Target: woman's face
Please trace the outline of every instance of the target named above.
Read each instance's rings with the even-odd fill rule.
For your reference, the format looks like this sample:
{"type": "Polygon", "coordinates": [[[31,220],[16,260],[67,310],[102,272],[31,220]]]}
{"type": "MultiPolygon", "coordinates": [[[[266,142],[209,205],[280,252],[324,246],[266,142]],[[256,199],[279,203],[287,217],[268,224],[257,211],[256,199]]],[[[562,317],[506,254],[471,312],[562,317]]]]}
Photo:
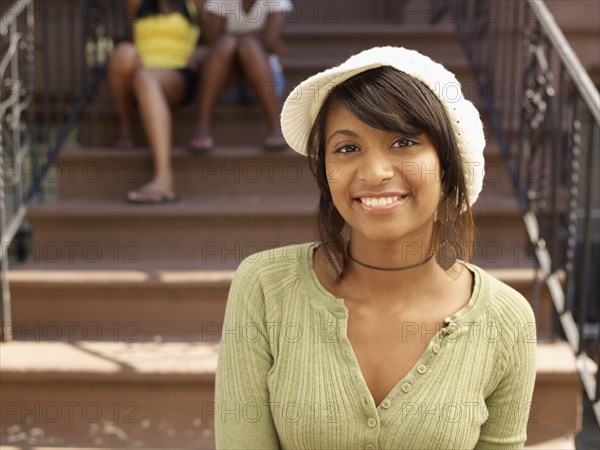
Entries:
{"type": "Polygon", "coordinates": [[[325,129],[325,159],[328,182],[334,204],[350,228],[353,240],[364,238],[371,241],[412,243],[421,245],[429,243],[433,228],[433,217],[441,197],[441,173],[438,153],[426,133],[412,138],[392,131],[384,131],[370,127],[341,105],[332,105],[327,118],[325,129]]]}

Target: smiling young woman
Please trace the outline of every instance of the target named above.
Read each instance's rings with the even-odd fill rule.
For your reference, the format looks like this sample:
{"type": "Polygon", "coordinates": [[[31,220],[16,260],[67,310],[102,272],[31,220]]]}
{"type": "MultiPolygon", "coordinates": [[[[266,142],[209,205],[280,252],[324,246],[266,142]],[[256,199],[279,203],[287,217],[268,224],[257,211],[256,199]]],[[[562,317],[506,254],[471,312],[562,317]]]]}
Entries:
{"type": "Polygon", "coordinates": [[[268,251],[249,257],[238,268],[229,296],[217,373],[215,421],[217,448],[391,449],[476,448],[513,449],[523,447],[535,373],[535,319],[525,298],[468,261],[471,254],[473,227],[471,207],[483,187],[483,126],[475,107],[462,97],[449,99],[442,95],[450,85],[461,88],[452,73],[415,51],[389,47],[368,50],[301,83],[289,96],[282,111],[282,130],[291,148],[307,156],[320,190],[318,217],[320,242],[268,251]]]}

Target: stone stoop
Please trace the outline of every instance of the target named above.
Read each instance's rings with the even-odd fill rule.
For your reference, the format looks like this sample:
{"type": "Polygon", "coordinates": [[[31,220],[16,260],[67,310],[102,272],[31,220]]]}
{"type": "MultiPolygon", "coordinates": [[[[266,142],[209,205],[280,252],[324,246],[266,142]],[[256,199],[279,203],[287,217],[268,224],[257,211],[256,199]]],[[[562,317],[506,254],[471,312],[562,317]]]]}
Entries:
{"type": "MultiPolygon", "coordinates": [[[[214,401],[213,385],[219,344],[189,340],[163,343],[83,342],[78,343],[16,342],[2,345],[2,384],[0,388],[3,405],[0,433],[3,443],[20,449],[50,446],[109,448],[156,448],[207,449],[214,448],[214,421],[219,419],[221,413],[214,401]]],[[[552,443],[560,443],[567,448],[574,448],[573,437],[580,426],[581,414],[579,401],[580,385],[573,355],[565,343],[538,343],[537,358],[537,377],[528,429],[528,448],[547,448],[552,443]]],[[[237,412],[243,420],[243,409],[237,412]]]]}
{"type": "MultiPolygon", "coordinates": [[[[0,444],[7,449],[107,448],[207,449],[214,447],[213,424],[218,417],[213,396],[218,343],[228,289],[235,269],[242,259],[259,250],[312,240],[316,238],[314,217],[318,194],[305,159],[289,150],[270,154],[259,146],[264,134],[262,112],[257,106],[218,106],[214,120],[215,150],[203,155],[190,154],[185,147],[194,122],[194,107],[184,107],[174,113],[174,166],[180,203],[156,206],[127,205],[124,195],[150,178],[151,162],[147,148],[123,151],[106,148],[115,140],[115,113],[106,88],[82,119],[80,131],[84,147],[65,149],[45,183],[58,193],[58,200],[29,208],[28,220],[32,228],[30,262],[10,269],[15,342],[0,345],[2,416],[0,423],[0,444]],[[99,125],[94,137],[91,132],[93,120],[99,125]]],[[[360,16],[345,24],[314,24],[307,18],[286,29],[287,55],[282,62],[290,91],[298,81],[372,45],[400,45],[421,50],[454,71],[467,89],[467,96],[480,104],[470,70],[451,23],[433,27],[423,25],[355,24],[360,16]]],[[[564,343],[553,342],[553,307],[544,288],[539,299],[532,303],[538,323],[538,374],[529,429],[529,448],[574,448],[573,437],[580,426],[581,390],[571,353],[564,343]]],[[[486,186],[474,210],[479,233],[473,261],[515,288],[531,301],[533,281],[536,277],[518,210],[496,143],[491,139],[486,150],[486,186]]],[[[299,0],[305,11],[328,13],[313,7],[319,3],[299,0]]],[[[392,2],[372,2],[374,10],[390,6],[392,2]]],[[[138,123],[137,145],[146,146],[138,123]]]]}

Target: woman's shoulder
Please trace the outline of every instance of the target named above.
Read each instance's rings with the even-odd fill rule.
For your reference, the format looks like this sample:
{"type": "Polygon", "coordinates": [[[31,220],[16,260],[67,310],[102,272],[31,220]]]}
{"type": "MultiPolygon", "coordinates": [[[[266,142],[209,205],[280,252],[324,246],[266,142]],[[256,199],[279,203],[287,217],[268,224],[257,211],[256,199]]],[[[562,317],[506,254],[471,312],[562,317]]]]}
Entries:
{"type": "Polygon", "coordinates": [[[312,249],[316,245],[313,241],[307,243],[286,245],[281,247],[275,247],[252,254],[244,258],[236,271],[236,278],[245,277],[263,278],[267,276],[275,276],[280,277],[285,274],[296,275],[304,269],[308,268],[309,264],[309,258],[312,253],[312,249]]]}
{"type": "Polygon", "coordinates": [[[473,271],[477,273],[480,280],[481,288],[480,294],[486,298],[486,304],[488,311],[498,319],[510,323],[526,323],[535,322],[535,316],[533,311],[529,302],[520,292],[497,277],[498,274],[493,274],[477,266],[470,264],[469,266],[473,271]]]}

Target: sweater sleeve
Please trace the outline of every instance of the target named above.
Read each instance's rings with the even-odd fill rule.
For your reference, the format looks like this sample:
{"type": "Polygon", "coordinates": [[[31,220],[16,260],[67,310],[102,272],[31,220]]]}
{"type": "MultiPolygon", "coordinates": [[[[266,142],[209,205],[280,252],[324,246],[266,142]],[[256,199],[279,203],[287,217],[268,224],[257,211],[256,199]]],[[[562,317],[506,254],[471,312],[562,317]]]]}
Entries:
{"type": "Polygon", "coordinates": [[[260,269],[256,263],[246,261],[241,264],[236,273],[229,293],[224,322],[216,377],[215,412],[215,433],[217,449],[279,449],[279,443],[269,405],[269,394],[267,386],[267,375],[273,363],[269,342],[264,296],[258,275],[260,269]]]}
{"type": "Polygon", "coordinates": [[[487,421],[482,426],[476,449],[497,450],[522,449],[527,437],[526,432],[530,411],[536,410],[531,402],[534,386],[536,371],[535,353],[536,349],[535,319],[531,310],[527,304],[528,311],[525,316],[529,318],[529,322],[522,322],[521,329],[516,338],[506,357],[503,376],[496,387],[485,401],[489,414],[487,421]]]}

